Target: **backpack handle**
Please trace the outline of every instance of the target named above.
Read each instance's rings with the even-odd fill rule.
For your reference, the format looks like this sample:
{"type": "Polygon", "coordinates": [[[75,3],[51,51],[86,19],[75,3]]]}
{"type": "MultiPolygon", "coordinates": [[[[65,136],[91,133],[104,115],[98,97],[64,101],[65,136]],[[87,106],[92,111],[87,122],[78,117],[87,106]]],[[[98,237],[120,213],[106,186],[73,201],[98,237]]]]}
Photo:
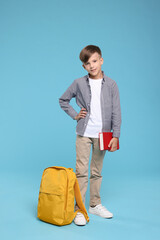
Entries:
{"type": "Polygon", "coordinates": [[[87,221],[88,222],[89,222],[89,218],[85,207],[83,203],[81,195],[79,186],[77,178],[76,177],[74,188],[75,196],[77,204],[79,208],[80,209],[75,212],[75,217],[77,213],[78,212],[82,212],[84,215],[87,221]]]}

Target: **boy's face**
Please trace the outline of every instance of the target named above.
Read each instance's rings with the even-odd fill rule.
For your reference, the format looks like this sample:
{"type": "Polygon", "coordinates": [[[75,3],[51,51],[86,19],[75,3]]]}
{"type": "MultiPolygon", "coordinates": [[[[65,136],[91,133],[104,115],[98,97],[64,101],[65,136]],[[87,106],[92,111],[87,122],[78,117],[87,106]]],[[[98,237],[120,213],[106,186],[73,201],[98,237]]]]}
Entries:
{"type": "Polygon", "coordinates": [[[89,74],[91,78],[101,78],[102,76],[101,66],[103,63],[103,59],[96,51],[95,54],[94,52],[85,64],[84,62],[82,66],[86,69],[89,74]]]}

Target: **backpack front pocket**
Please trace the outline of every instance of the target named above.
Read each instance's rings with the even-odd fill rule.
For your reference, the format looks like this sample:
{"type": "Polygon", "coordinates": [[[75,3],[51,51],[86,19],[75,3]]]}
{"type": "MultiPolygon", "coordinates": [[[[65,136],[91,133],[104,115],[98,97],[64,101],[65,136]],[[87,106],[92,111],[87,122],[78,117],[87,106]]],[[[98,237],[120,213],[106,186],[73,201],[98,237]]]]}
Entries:
{"type": "Polygon", "coordinates": [[[65,211],[65,204],[66,198],[64,194],[57,194],[42,192],[39,193],[38,210],[39,216],[38,216],[41,220],[55,224],[60,224],[63,222],[65,211]]]}

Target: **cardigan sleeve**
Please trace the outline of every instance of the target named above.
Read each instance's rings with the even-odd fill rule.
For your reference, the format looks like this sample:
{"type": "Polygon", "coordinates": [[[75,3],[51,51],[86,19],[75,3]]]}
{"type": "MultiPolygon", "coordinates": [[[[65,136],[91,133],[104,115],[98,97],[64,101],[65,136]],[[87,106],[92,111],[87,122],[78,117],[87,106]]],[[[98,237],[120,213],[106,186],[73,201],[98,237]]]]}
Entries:
{"type": "Polygon", "coordinates": [[[112,104],[113,104],[112,107],[112,125],[113,133],[113,137],[115,137],[119,138],[120,136],[120,129],[122,120],[121,119],[121,110],[120,101],[119,90],[116,82],[114,82],[112,94],[112,101],[113,99],[112,104]]]}
{"type": "Polygon", "coordinates": [[[68,88],[64,93],[59,99],[59,103],[61,108],[73,119],[75,120],[75,115],[76,117],[78,113],[75,110],[70,104],[70,100],[75,97],[76,97],[77,91],[77,85],[75,80],[68,88]]]}

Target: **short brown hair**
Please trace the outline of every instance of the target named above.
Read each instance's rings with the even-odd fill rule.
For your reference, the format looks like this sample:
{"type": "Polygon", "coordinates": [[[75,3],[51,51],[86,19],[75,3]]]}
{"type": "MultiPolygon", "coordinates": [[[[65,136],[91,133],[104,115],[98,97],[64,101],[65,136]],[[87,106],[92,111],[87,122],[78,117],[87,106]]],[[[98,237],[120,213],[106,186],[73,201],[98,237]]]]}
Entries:
{"type": "Polygon", "coordinates": [[[80,60],[84,63],[86,63],[93,53],[97,52],[102,58],[102,54],[101,51],[99,47],[94,45],[88,45],[82,49],[79,56],[80,60]]]}

